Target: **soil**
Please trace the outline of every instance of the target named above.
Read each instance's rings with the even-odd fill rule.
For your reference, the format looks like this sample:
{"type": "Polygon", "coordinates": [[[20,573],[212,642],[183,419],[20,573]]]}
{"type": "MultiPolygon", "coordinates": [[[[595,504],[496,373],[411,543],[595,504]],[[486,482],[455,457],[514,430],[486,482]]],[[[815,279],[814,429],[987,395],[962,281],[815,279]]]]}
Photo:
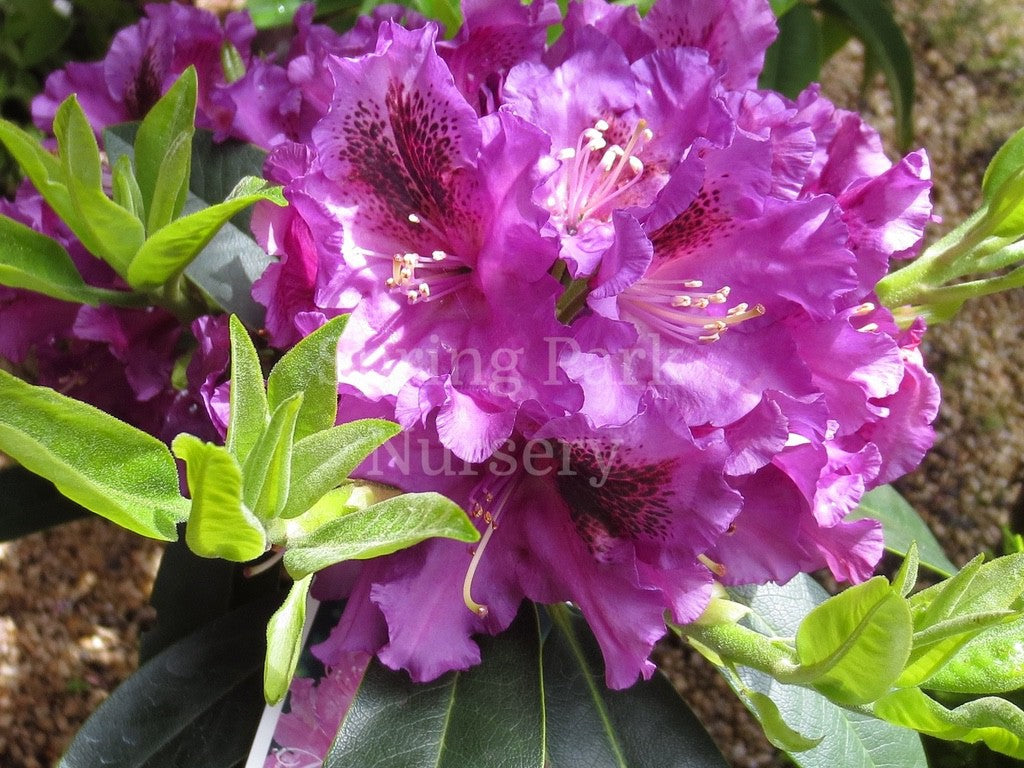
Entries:
{"type": "MultiPolygon", "coordinates": [[[[161,548],[99,519],[72,523],[0,546],[0,765],[16,768],[45,768],[54,765],[71,735],[113,688],[136,668],[138,633],[152,617],[147,603],[161,548]]],[[[956,319],[929,332],[925,348],[929,366],[940,378],[943,394],[936,446],[917,471],[900,482],[899,487],[928,520],[952,559],[960,565],[979,551],[999,551],[1002,525],[1024,523],[1024,330],[1024,290],[970,302],[956,319]]],[[[945,220],[928,233],[932,240],[977,207],[982,171],[999,145],[1024,123],[1023,0],[906,0],[898,3],[897,16],[910,41],[917,67],[916,143],[927,148],[933,165],[935,210],[945,220]]],[[[689,651],[668,642],[659,649],[659,662],[700,715],[730,762],[738,768],[783,765],[754,722],[707,664],[689,651]]],[[[861,109],[892,144],[891,106],[882,80],[873,81],[864,96],[859,89],[861,53],[856,43],[846,46],[822,74],[826,93],[843,107],[861,109]]]]}

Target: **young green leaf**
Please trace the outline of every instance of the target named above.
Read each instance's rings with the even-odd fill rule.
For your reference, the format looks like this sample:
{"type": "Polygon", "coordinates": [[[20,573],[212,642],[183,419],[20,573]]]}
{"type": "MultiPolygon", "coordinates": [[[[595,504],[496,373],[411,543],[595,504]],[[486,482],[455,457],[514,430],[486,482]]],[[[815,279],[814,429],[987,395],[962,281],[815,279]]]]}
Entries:
{"type": "Polygon", "coordinates": [[[187,517],[188,502],[180,496],[176,465],[166,446],[155,438],[93,407],[45,388],[32,386],[0,370],[0,401],[5,405],[0,411],[0,449],[29,469],[53,482],[64,495],[92,511],[134,532],[153,538],[170,541],[177,538],[176,524],[187,517]]]}
{"type": "Polygon", "coordinates": [[[345,481],[353,470],[374,450],[399,432],[399,425],[384,420],[364,419],[339,425],[311,435],[296,442],[292,457],[292,479],[288,500],[280,516],[284,518],[291,518],[302,514],[311,507],[325,494],[345,481]]]}
{"type": "Polygon", "coordinates": [[[273,705],[282,700],[287,692],[294,674],[301,651],[303,629],[305,624],[307,600],[312,578],[312,573],[304,578],[294,582],[283,604],[271,618],[267,626],[267,652],[264,670],[264,696],[267,703],[273,705]]]}
{"type": "Polygon", "coordinates": [[[194,129],[197,95],[197,77],[195,67],[190,65],[149,111],[139,127],[134,144],[134,157],[137,176],[147,215],[147,231],[151,234],[180,214],[188,190],[191,160],[191,142],[194,129]]]}
{"type": "Polygon", "coordinates": [[[998,188],[1014,173],[1024,166],[1024,128],[1021,128],[999,148],[987,167],[982,182],[982,193],[985,201],[990,201],[998,188]]]}
{"type": "Polygon", "coordinates": [[[134,294],[92,287],[86,284],[77,270],[66,250],[56,241],[10,218],[0,215],[0,239],[5,245],[0,251],[0,285],[30,290],[65,301],[92,305],[109,304],[117,306],[137,306],[141,298],[134,294]]]}
{"type": "Polygon", "coordinates": [[[284,557],[285,567],[294,578],[299,578],[345,560],[373,558],[406,548],[428,538],[440,537],[469,542],[477,541],[479,533],[462,509],[446,498],[436,493],[410,493],[391,498],[356,512],[351,512],[305,536],[289,539],[284,557]]]}
{"type": "Polygon", "coordinates": [[[1012,622],[990,628],[968,641],[940,668],[921,685],[926,688],[938,691],[968,694],[991,694],[1018,690],[1024,687],[1024,618],[1019,618],[1012,622]]]}
{"type": "Polygon", "coordinates": [[[916,542],[911,542],[906,557],[895,575],[892,584],[893,589],[905,598],[912,591],[917,581],[919,562],[918,550],[916,542]]]}
{"type": "Polygon", "coordinates": [[[21,167],[32,183],[59,217],[71,226],[77,219],[67,186],[65,172],[59,160],[42,146],[36,138],[13,123],[0,118],[0,140],[21,167]]]}
{"type": "Polygon", "coordinates": [[[267,426],[249,454],[243,466],[243,496],[245,503],[261,522],[277,518],[289,494],[291,465],[296,419],[303,400],[302,393],[297,393],[280,404],[274,411],[267,426]]]}
{"type": "Polygon", "coordinates": [[[991,234],[1000,237],[1019,238],[1024,232],[1024,167],[1018,167],[1008,174],[1004,180],[992,190],[987,217],[992,223],[991,234]]]}
{"type": "Polygon", "coordinates": [[[988,630],[1020,616],[1016,611],[995,611],[959,616],[942,621],[914,634],[913,647],[906,666],[897,681],[897,687],[913,687],[921,684],[946,665],[956,652],[974,638],[984,633],[988,630]]]}
{"type": "Polygon", "coordinates": [[[229,321],[231,353],[231,373],[229,418],[226,436],[226,447],[243,464],[266,428],[269,420],[269,411],[262,370],[257,352],[246,329],[238,318],[232,314],[229,321]]]}
{"type": "Polygon", "coordinates": [[[121,154],[112,164],[112,191],[114,201],[134,216],[141,220],[144,214],[145,209],[140,190],[132,166],[130,158],[121,154]]]}
{"type": "Polygon", "coordinates": [[[992,750],[1024,760],[1024,713],[1004,698],[987,697],[967,702],[953,709],[948,709],[916,688],[907,688],[893,692],[873,704],[872,710],[876,716],[885,720],[941,739],[961,741],[969,743],[983,742],[992,750]]]}
{"type": "Polygon", "coordinates": [[[122,277],[145,238],[144,226],[138,218],[106,196],[102,184],[102,172],[99,151],[92,128],[73,94],[67,98],[57,109],[54,120],[54,132],[57,138],[64,175],[75,216],[65,222],[92,253],[108,262],[122,277]]]}
{"type": "Polygon", "coordinates": [[[768,696],[748,688],[742,695],[754,711],[764,730],[766,736],[772,745],[788,753],[803,752],[812,749],[822,742],[823,737],[809,738],[794,730],[786,724],[775,702],[768,696]]]}
{"type": "Polygon", "coordinates": [[[913,507],[891,486],[885,485],[868,492],[863,497],[860,504],[848,517],[850,521],[865,518],[877,519],[882,523],[886,548],[900,555],[906,555],[912,543],[917,542],[920,564],[944,576],[948,576],[956,572],[957,568],[946,556],[941,546],[913,507]]]}
{"type": "Polygon", "coordinates": [[[220,558],[235,562],[247,562],[266,552],[266,537],[263,527],[242,502],[242,481],[241,470],[235,457],[224,447],[205,442],[189,434],[179,434],[172,443],[172,450],[177,457],[185,462],[188,486],[191,497],[191,509],[186,528],[186,542],[191,550],[202,557],[220,558]]]}
{"type": "Polygon", "coordinates": [[[279,187],[268,187],[261,179],[247,178],[240,181],[231,195],[225,201],[172,221],[149,237],[137,252],[127,268],[127,278],[130,285],[142,289],[152,289],[160,286],[185,269],[231,217],[260,200],[268,200],[278,205],[285,204],[279,187]]]}
{"type": "Polygon", "coordinates": [[[303,406],[299,414],[295,437],[298,440],[333,426],[337,415],[338,388],[337,373],[337,346],[348,316],[341,316],[333,319],[303,339],[284,355],[271,371],[267,386],[268,399],[271,408],[275,408],[286,399],[300,392],[304,395],[303,406]]]}
{"type": "Polygon", "coordinates": [[[801,623],[796,636],[796,651],[800,663],[812,677],[807,678],[816,688],[837,703],[851,705],[869,703],[887,692],[903,670],[910,652],[913,627],[910,612],[905,600],[893,589],[885,578],[879,576],[844,591],[824,602],[809,613],[801,623]],[[864,670],[871,670],[871,674],[864,674],[864,670]]]}
{"type": "Polygon", "coordinates": [[[1024,552],[997,558],[985,564],[980,554],[952,578],[916,593],[908,599],[913,612],[915,629],[921,630],[953,617],[1011,609],[1024,592],[1024,552]]]}

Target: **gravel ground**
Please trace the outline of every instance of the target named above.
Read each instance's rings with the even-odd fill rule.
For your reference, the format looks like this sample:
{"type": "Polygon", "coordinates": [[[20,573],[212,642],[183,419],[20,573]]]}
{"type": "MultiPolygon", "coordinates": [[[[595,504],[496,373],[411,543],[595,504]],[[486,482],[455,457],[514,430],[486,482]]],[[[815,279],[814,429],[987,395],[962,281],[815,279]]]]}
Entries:
{"type": "MultiPolygon", "coordinates": [[[[161,549],[101,520],[88,519],[0,546],[0,766],[15,768],[51,767],[80,723],[135,666],[139,631],[151,617],[146,603],[161,549]]],[[[1024,520],[1022,490],[1024,471],[1024,290],[969,304],[957,319],[931,332],[925,348],[930,366],[941,378],[944,396],[935,448],[918,471],[901,482],[901,488],[932,525],[953,560],[961,564],[977,551],[998,549],[1001,528],[1015,515],[1019,526],[1024,520]]],[[[917,66],[917,143],[928,148],[933,164],[935,209],[947,222],[932,229],[935,238],[976,206],[980,179],[986,163],[1003,140],[1024,124],[1024,55],[1021,0],[906,0],[897,3],[897,13],[914,49],[917,66]]],[[[702,660],[668,642],[658,651],[661,664],[701,715],[733,766],[746,768],[783,764],[731,693],[702,660]]],[[[862,109],[887,136],[891,136],[891,110],[883,87],[873,87],[864,99],[858,93],[859,53],[853,44],[830,64],[823,78],[827,93],[842,106],[862,109]]]]}

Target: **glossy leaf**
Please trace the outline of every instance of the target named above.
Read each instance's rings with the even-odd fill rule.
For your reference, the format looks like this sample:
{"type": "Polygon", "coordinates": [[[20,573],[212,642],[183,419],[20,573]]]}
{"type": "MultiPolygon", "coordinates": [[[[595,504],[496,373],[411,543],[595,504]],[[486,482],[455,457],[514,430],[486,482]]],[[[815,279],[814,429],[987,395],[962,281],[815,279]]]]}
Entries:
{"type": "Polygon", "coordinates": [[[148,238],[131,261],[127,271],[128,282],[135,288],[150,289],[160,286],[185,269],[220,229],[233,215],[261,200],[269,200],[283,206],[284,201],[279,188],[267,187],[263,180],[253,177],[242,179],[226,200],[172,221],[148,238]]]}
{"type": "Polygon", "coordinates": [[[244,463],[251,450],[265,430],[269,421],[269,410],[262,370],[257,352],[247,331],[235,315],[229,319],[231,354],[230,409],[225,444],[228,450],[234,454],[240,463],[244,463]]]}
{"type": "Polygon", "coordinates": [[[934,690],[957,693],[976,694],[1002,693],[1024,688],[1024,617],[1012,622],[990,628],[965,644],[934,674],[923,683],[923,687],[934,690]]]}
{"type": "Polygon", "coordinates": [[[374,450],[399,432],[398,425],[388,421],[373,419],[364,419],[339,425],[311,435],[297,442],[294,447],[292,457],[292,480],[287,502],[281,513],[282,518],[291,518],[306,512],[325,494],[345,481],[353,470],[374,450]]]}
{"type": "Polygon", "coordinates": [[[440,537],[469,542],[477,541],[479,533],[462,509],[440,494],[430,492],[404,494],[379,502],[359,511],[349,513],[304,536],[289,539],[284,557],[285,566],[294,579],[346,560],[372,558],[398,551],[429,538],[440,537]]]}
{"type": "Polygon", "coordinates": [[[858,38],[863,41],[868,58],[884,72],[894,107],[899,145],[906,151],[913,142],[914,65],[909,46],[887,3],[883,0],[824,0],[820,6],[828,13],[836,13],[847,20],[858,38]]]}
{"type": "Polygon", "coordinates": [[[413,683],[405,671],[394,672],[372,661],[344,718],[323,765],[327,768],[368,768],[375,765],[390,768],[545,768],[545,710],[542,698],[541,639],[540,618],[536,608],[528,603],[510,628],[496,637],[478,637],[482,662],[464,672],[451,672],[429,683],[413,683]]]}
{"type": "Polygon", "coordinates": [[[74,215],[65,221],[90,252],[106,261],[121,275],[125,275],[129,264],[145,239],[144,227],[138,218],[109,198],[103,190],[101,165],[98,147],[91,127],[75,96],[71,95],[58,107],[54,120],[54,132],[57,138],[62,166],[74,215]]]}
{"type": "Polygon", "coordinates": [[[1024,713],[1005,698],[987,697],[970,701],[952,709],[948,709],[915,687],[895,691],[874,704],[872,708],[876,715],[888,721],[941,739],[961,741],[969,743],[984,742],[990,749],[1024,760],[1024,713]]]}
{"type": "Polygon", "coordinates": [[[334,318],[304,338],[283,356],[270,373],[267,384],[267,395],[271,409],[298,393],[303,393],[303,403],[299,413],[295,431],[295,439],[299,440],[316,432],[328,429],[334,425],[337,414],[338,391],[337,370],[337,348],[339,339],[347,321],[347,315],[334,318]]]}
{"type": "Polygon", "coordinates": [[[60,300],[97,306],[104,303],[123,306],[137,303],[137,297],[127,293],[91,287],[85,283],[67,252],[60,243],[10,218],[0,215],[0,239],[3,243],[0,253],[0,285],[31,290],[60,300]]]}
{"type": "Polygon", "coordinates": [[[191,140],[194,130],[198,84],[195,66],[189,66],[149,111],[138,128],[134,144],[134,158],[137,178],[147,216],[147,232],[153,233],[180,214],[188,192],[191,160],[191,140]]]}
{"type": "Polygon", "coordinates": [[[917,543],[920,564],[944,576],[948,576],[956,572],[957,568],[946,556],[941,546],[916,511],[892,486],[886,485],[872,490],[864,495],[859,506],[848,516],[849,521],[870,517],[882,523],[886,549],[905,556],[913,542],[917,543]]]}
{"type": "Polygon", "coordinates": [[[1002,145],[993,157],[986,169],[982,183],[983,200],[990,201],[998,189],[1016,172],[1024,166],[1024,128],[1019,130],[1002,145]]]}
{"type": "MultiPolygon", "coordinates": [[[[791,753],[790,758],[802,768],[928,768],[919,736],[910,730],[841,708],[816,692],[800,686],[782,684],[765,673],[741,667],[738,672],[745,685],[770,697],[777,705],[784,721],[797,732],[806,737],[823,739],[817,746],[809,750],[791,753]]],[[[815,607],[828,598],[828,593],[808,576],[799,574],[784,586],[772,584],[729,589],[734,599],[752,607],[752,614],[745,620],[753,629],[770,636],[794,636],[803,618],[815,607]]]]}
{"type": "Polygon", "coordinates": [[[548,608],[553,625],[544,642],[544,703],[547,719],[548,753],[550,768],[724,768],[727,764],[702,726],[664,677],[658,674],[651,681],[639,682],[626,690],[614,691],[605,688],[603,656],[595,638],[583,618],[563,605],[548,608]]]}
{"type": "Polygon", "coordinates": [[[776,90],[794,99],[810,83],[820,79],[820,64],[822,56],[821,30],[810,6],[802,3],[796,3],[779,18],[779,35],[766,52],[764,68],[759,79],[759,87],[776,90]]]}
{"type": "Polygon", "coordinates": [[[290,485],[290,471],[296,419],[302,403],[302,394],[298,393],[282,403],[274,410],[267,427],[254,446],[243,466],[243,500],[259,520],[266,521],[278,516],[288,496],[290,485]]]}
{"type": "Polygon", "coordinates": [[[886,579],[880,576],[843,591],[813,609],[801,623],[796,636],[796,650],[799,661],[808,671],[816,670],[813,686],[837,703],[855,705],[871,702],[888,691],[903,669],[910,652],[913,629],[910,611],[901,595],[894,591],[886,579]]]}
{"type": "Polygon", "coordinates": [[[0,401],[5,405],[0,412],[0,449],[30,470],[52,481],[64,495],[94,512],[136,533],[163,540],[174,540],[177,536],[175,524],[186,517],[188,504],[180,495],[177,470],[173,458],[165,445],[155,438],[93,407],[45,388],[32,386],[0,370],[0,401]]]}
{"type": "Polygon", "coordinates": [[[267,626],[267,652],[264,670],[264,696],[267,703],[273,705],[281,701],[287,692],[295,672],[301,651],[302,635],[306,617],[307,600],[312,578],[312,573],[304,578],[294,582],[283,604],[271,618],[267,626]]]}
{"type": "Polygon", "coordinates": [[[242,502],[242,482],[241,469],[235,457],[224,447],[205,442],[189,434],[179,434],[172,444],[173,453],[186,464],[188,486],[191,497],[191,507],[186,529],[186,540],[191,550],[202,557],[220,558],[235,562],[246,562],[262,555],[266,550],[267,542],[263,527],[242,502]]]}
{"type": "Polygon", "coordinates": [[[122,768],[180,768],[185,765],[207,768],[234,768],[246,755],[263,708],[260,677],[263,663],[265,623],[278,603],[277,597],[253,602],[214,621],[151,659],[108,697],[77,734],[59,764],[59,768],[94,768],[107,765],[122,768]]]}
{"type": "Polygon", "coordinates": [[[78,519],[89,514],[87,510],[59,493],[52,483],[18,466],[11,466],[0,470],[0,542],[12,540],[57,525],[78,519]]]}

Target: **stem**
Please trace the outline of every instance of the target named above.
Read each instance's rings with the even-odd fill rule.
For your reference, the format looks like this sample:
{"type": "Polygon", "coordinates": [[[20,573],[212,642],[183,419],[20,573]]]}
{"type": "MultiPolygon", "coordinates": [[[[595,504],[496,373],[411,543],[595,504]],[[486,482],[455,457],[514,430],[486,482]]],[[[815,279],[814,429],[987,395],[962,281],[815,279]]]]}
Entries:
{"type": "Polygon", "coordinates": [[[924,304],[939,304],[956,301],[961,303],[967,299],[974,298],[1002,291],[1024,286],[1024,267],[1019,267],[1005,275],[943,287],[924,289],[915,297],[917,302],[924,304]]]}
{"type": "Polygon", "coordinates": [[[796,660],[793,650],[779,641],[737,624],[725,622],[711,625],[689,624],[673,628],[682,636],[693,639],[714,651],[726,662],[738,664],[767,673],[781,682],[799,684],[804,682],[804,671],[796,660]]]}
{"type": "Polygon", "coordinates": [[[189,298],[186,293],[186,284],[184,272],[180,272],[150,296],[154,303],[172,313],[186,327],[202,313],[189,298]]]}

